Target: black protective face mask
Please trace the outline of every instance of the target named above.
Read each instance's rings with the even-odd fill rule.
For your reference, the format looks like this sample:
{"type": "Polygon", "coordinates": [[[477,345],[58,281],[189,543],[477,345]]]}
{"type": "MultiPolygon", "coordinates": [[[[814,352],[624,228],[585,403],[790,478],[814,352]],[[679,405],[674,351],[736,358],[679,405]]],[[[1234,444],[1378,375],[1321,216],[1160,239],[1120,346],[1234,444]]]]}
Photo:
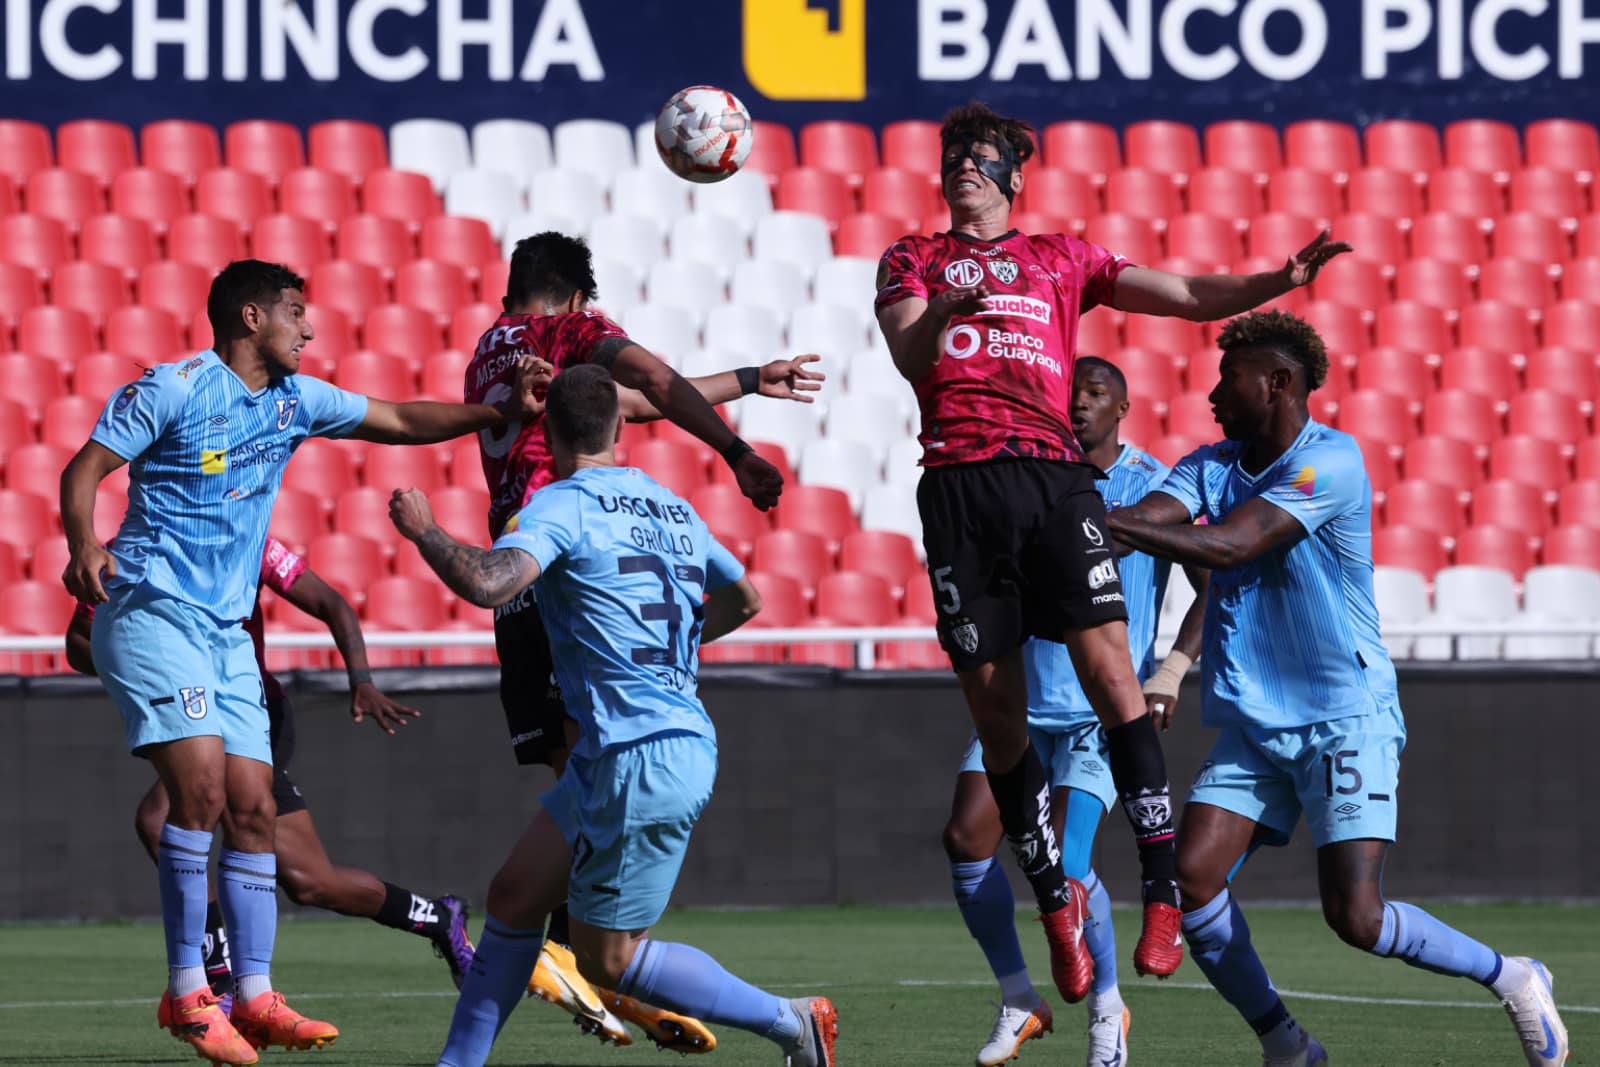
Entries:
{"type": "Polygon", "coordinates": [[[982,176],[997,185],[1010,204],[1015,199],[1010,180],[1016,166],[1014,154],[1009,143],[1002,138],[993,143],[997,150],[999,158],[991,160],[978,155],[975,150],[976,141],[951,142],[943,146],[947,152],[950,148],[960,148],[960,153],[947,156],[941,166],[941,178],[947,180],[951,174],[958,170],[965,159],[971,159],[982,176]]]}

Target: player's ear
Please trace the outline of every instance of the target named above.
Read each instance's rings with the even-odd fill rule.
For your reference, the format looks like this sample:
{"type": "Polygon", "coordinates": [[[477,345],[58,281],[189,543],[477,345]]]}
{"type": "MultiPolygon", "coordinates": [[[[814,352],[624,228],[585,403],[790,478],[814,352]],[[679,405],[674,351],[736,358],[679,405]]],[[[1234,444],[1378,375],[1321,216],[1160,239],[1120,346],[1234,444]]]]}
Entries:
{"type": "Polygon", "coordinates": [[[1020,166],[1014,166],[1012,172],[1010,182],[1010,187],[1013,194],[1013,203],[1015,195],[1020,193],[1024,184],[1024,180],[1023,173],[1020,166]]]}
{"type": "Polygon", "coordinates": [[[619,408],[615,418],[615,424],[613,436],[613,446],[620,444],[626,422],[619,408]]]}

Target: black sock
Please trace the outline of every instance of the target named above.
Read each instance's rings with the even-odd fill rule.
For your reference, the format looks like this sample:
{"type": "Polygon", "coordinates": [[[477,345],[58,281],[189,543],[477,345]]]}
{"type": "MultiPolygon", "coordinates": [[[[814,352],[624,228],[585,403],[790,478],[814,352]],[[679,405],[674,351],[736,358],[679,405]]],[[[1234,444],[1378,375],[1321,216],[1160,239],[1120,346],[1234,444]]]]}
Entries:
{"type": "Polygon", "coordinates": [[[1061,863],[1061,856],[1050,819],[1049,788],[1043,768],[1036,751],[1030,744],[1015,767],[1003,772],[988,770],[987,775],[999,812],[1002,825],[1019,867],[1033,889],[1041,913],[1051,913],[1063,907],[1070,901],[1070,891],[1061,863]]]}
{"type": "Polygon", "coordinates": [[[563,901],[550,915],[545,939],[564,946],[570,946],[569,916],[567,903],[563,901]]]}
{"type": "Polygon", "coordinates": [[[382,925],[437,940],[447,933],[448,912],[434,900],[385,881],[386,896],[378,914],[372,919],[382,925]]]}
{"type": "Polygon", "coordinates": [[[203,962],[208,982],[214,994],[219,996],[232,990],[230,958],[226,932],[218,902],[212,899],[208,904],[203,945],[203,962]]]}
{"type": "Polygon", "coordinates": [[[1156,728],[1150,716],[1141,717],[1107,730],[1106,735],[1114,781],[1125,813],[1133,829],[1141,863],[1144,902],[1178,905],[1172,809],[1164,756],[1156,728]]]}

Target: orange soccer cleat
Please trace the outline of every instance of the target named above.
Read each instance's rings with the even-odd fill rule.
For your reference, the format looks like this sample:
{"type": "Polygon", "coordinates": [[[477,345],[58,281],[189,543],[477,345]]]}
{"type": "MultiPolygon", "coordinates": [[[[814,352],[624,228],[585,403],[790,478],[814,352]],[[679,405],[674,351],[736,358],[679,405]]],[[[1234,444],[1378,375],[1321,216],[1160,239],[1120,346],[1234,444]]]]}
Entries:
{"type": "Polygon", "coordinates": [[[242,1067],[258,1063],[257,1051],[237,1031],[219,1005],[219,1000],[208,987],[203,986],[193,992],[180,997],[173,997],[169,991],[163,994],[158,1009],[158,1025],[168,1030],[176,1037],[190,1044],[201,1058],[208,1060],[216,1067],[242,1067]]]}
{"type": "Polygon", "coordinates": [[[1068,1004],[1082,1001],[1089,991],[1093,976],[1093,961],[1083,939],[1083,927],[1087,910],[1087,892],[1080,881],[1068,878],[1071,898],[1067,905],[1055,911],[1041,914],[1040,921],[1044,927],[1050,951],[1052,977],[1059,993],[1068,1004]]]}
{"type": "Polygon", "coordinates": [[[275,990],[258,995],[247,1002],[235,1001],[232,1014],[232,1022],[242,1036],[257,1048],[280,1046],[287,1049],[306,1050],[332,1044],[339,1035],[338,1029],[329,1023],[308,1019],[287,1006],[284,996],[275,990]]]}
{"type": "Polygon", "coordinates": [[[599,987],[595,987],[606,1008],[617,1017],[640,1027],[659,1049],[676,1051],[683,1054],[709,1053],[717,1047],[717,1038],[700,1020],[645,1004],[634,998],[599,987]]]}
{"type": "Polygon", "coordinates": [[[1162,902],[1150,902],[1144,906],[1142,931],[1133,956],[1136,972],[1141,976],[1169,977],[1176,971],[1183,958],[1183,944],[1181,931],[1182,913],[1177,907],[1162,902]]]}

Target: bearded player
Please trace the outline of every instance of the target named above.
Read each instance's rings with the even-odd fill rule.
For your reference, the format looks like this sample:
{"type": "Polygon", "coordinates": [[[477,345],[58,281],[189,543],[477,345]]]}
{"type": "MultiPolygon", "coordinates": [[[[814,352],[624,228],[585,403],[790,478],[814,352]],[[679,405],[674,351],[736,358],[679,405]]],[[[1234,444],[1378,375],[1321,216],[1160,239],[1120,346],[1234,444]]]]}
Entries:
{"type": "Polygon", "coordinates": [[[915,390],[922,412],[923,474],[918,499],[942,645],[950,656],[985,754],[985,768],[1006,836],[1037,899],[1051,953],[1053,979],[1065,1000],[1076,1003],[1089,992],[1093,964],[1081,938],[1088,894],[1065,874],[1048,811],[1049,779],[1029,740],[1022,646],[1031,636],[1065,644],[1088,700],[1105,729],[1117,795],[1134,828],[1143,871],[1144,928],[1133,957],[1139,974],[1168,977],[1183,958],[1169,788],[1161,747],[1130,658],[1125,603],[1105,527],[1105,506],[1093,483],[1102,473],[1087,460],[1069,422],[1071,378],[1080,313],[1101,304],[1125,311],[1206,321],[1237,314],[1310,282],[1325,263],[1348,248],[1323,234],[1271,273],[1190,277],[1134,266],[1113,252],[1067,235],[1020,235],[1007,221],[1035,143],[1028,125],[975,103],[949,113],[941,128],[943,194],[952,214],[950,232],[902,239],[886,250],[879,269],[876,313],[896,367],[915,390]]]}

